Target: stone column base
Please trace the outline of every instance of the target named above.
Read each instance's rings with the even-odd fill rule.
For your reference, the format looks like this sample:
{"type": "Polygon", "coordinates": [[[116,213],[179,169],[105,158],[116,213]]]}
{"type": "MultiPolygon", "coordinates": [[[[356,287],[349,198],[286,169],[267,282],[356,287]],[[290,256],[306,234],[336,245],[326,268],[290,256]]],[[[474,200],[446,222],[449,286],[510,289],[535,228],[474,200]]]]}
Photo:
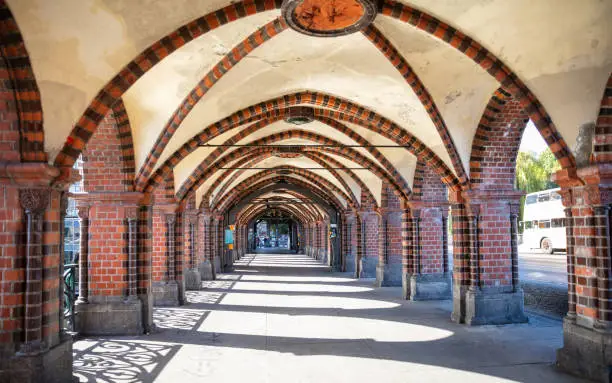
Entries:
{"type": "Polygon", "coordinates": [[[178,284],[175,282],[153,282],[152,286],[153,304],[155,306],[179,306],[179,293],[178,284]]]}
{"type": "Polygon", "coordinates": [[[355,271],[355,256],[351,254],[347,254],[345,257],[345,270],[343,271],[354,273],[355,271]]]}
{"type": "Polygon", "coordinates": [[[203,262],[199,265],[199,272],[201,281],[203,281],[214,280],[215,278],[213,271],[213,266],[208,260],[203,262]]]}
{"type": "Polygon", "coordinates": [[[388,264],[380,265],[380,264],[376,266],[376,287],[393,286],[402,286],[402,264],[388,264]]]}
{"type": "Polygon", "coordinates": [[[440,274],[423,274],[419,275],[409,274],[402,274],[402,295],[404,299],[416,301],[435,300],[446,300],[452,298],[451,281],[451,275],[442,273],[440,274]]]}
{"type": "Polygon", "coordinates": [[[72,339],[68,336],[57,345],[43,352],[31,355],[14,354],[0,363],[0,382],[7,382],[34,383],[45,382],[54,383],[73,382],[72,369],[73,360],[72,351],[72,339]]]}
{"type": "Polygon", "coordinates": [[[213,263],[215,274],[221,273],[221,261],[219,257],[214,257],[213,263]]]}
{"type": "Polygon", "coordinates": [[[562,349],[557,350],[557,366],[562,370],[575,375],[603,382],[612,382],[612,333],[600,331],[578,325],[572,320],[566,318],[563,325],[564,335],[564,345],[562,349]]]}
{"type": "Polygon", "coordinates": [[[360,277],[363,278],[376,278],[376,271],[378,263],[378,258],[370,257],[362,257],[360,261],[361,263],[361,273],[360,277]]]}
{"type": "Polygon", "coordinates": [[[142,302],[138,299],[118,300],[108,300],[104,302],[77,303],[75,306],[75,323],[76,331],[82,335],[139,335],[143,333],[143,327],[142,302]]]}
{"type": "Polygon", "coordinates": [[[499,292],[482,290],[474,291],[468,289],[465,293],[465,316],[463,322],[469,325],[495,325],[515,323],[524,323],[529,320],[524,313],[524,297],[522,288],[515,292],[499,292]]]}
{"type": "Polygon", "coordinates": [[[185,280],[185,289],[188,290],[200,290],[201,288],[201,276],[199,271],[195,269],[188,269],[190,270],[185,270],[184,276],[185,280]]]}

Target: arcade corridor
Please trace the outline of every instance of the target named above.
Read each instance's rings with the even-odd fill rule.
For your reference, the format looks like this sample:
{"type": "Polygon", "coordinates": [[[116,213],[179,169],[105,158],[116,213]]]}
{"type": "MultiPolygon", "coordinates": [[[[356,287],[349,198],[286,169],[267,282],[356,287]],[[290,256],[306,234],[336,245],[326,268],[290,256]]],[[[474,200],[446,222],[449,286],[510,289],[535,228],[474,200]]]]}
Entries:
{"type": "Polygon", "coordinates": [[[427,382],[455,381],[484,382],[568,383],[582,381],[553,370],[554,350],[562,345],[560,321],[530,314],[530,324],[470,328],[450,322],[450,302],[408,302],[398,298],[398,288],[374,289],[372,280],[355,280],[345,273],[330,273],[328,268],[317,261],[303,255],[271,254],[246,255],[236,263],[236,270],[213,281],[203,282],[204,290],[187,292],[188,306],[155,308],[154,317],[157,329],[153,334],[134,337],[116,337],[86,338],[75,343],[74,372],[81,382],[95,382],[97,378],[105,382],[178,382],[197,381],[258,383],[263,382],[407,382],[406,376],[411,376],[410,381],[427,382]]]}
{"type": "Polygon", "coordinates": [[[85,381],[188,381],[199,375],[212,382],[240,381],[485,381],[570,382],[573,376],[612,383],[612,0],[0,0],[0,383],[65,383],[76,374],[85,381]],[[567,245],[562,324],[525,311],[526,296],[519,270],[519,239],[524,188],[518,158],[525,131],[533,131],[549,159],[543,182],[558,185],[558,217],[538,220],[537,228],[552,229],[567,245]]]}

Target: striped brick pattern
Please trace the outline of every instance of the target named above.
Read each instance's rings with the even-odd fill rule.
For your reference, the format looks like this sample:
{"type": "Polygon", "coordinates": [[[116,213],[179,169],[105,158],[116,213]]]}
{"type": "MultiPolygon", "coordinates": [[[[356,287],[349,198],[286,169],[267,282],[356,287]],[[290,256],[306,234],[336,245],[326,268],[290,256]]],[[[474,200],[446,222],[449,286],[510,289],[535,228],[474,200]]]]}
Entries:
{"type": "MultiPolygon", "coordinates": [[[[400,145],[408,146],[406,149],[420,159],[424,160],[440,175],[444,182],[452,188],[459,188],[460,183],[453,173],[437,155],[422,142],[391,121],[364,107],[343,99],[322,93],[312,92],[299,92],[272,99],[243,109],[209,126],[197,135],[193,137],[167,159],[150,178],[148,182],[154,182],[159,175],[169,171],[188,155],[198,148],[199,143],[204,143],[231,129],[235,128],[243,124],[259,120],[265,112],[282,110],[295,105],[306,104],[334,109],[335,110],[315,109],[315,115],[353,123],[382,135],[400,145]]],[[[137,185],[137,191],[142,186],[146,189],[146,185],[137,185]]]]}
{"type": "MultiPolygon", "coordinates": [[[[14,138],[10,140],[14,143],[19,142],[19,148],[11,148],[19,151],[19,158],[12,158],[13,161],[30,162],[47,162],[47,155],[44,150],[44,140],[43,117],[41,98],[28,53],[18,26],[5,0],[0,0],[0,47],[3,64],[0,70],[0,86],[4,95],[2,100],[10,100],[14,107],[14,111],[18,116],[18,122],[12,122],[13,127],[12,132],[19,132],[9,134],[14,138]]],[[[0,133],[4,135],[6,131],[4,127],[0,127],[0,133]]]]}
{"type": "Polygon", "coordinates": [[[523,134],[529,118],[518,101],[512,97],[512,95],[501,88],[495,91],[482,116],[473,140],[470,162],[470,176],[472,184],[480,188],[500,188],[513,189],[514,185],[516,165],[516,159],[523,134]]]}
{"type": "Polygon", "coordinates": [[[165,147],[184,120],[199,101],[220,79],[252,51],[275,36],[285,30],[287,26],[283,19],[277,18],[256,31],[245,39],[228,53],[210,70],[181,103],[162,130],[157,140],[139,172],[139,173],[134,183],[139,184],[143,183],[151,174],[157,161],[161,155],[165,147]]]}
{"type": "Polygon", "coordinates": [[[390,0],[383,0],[381,7],[381,14],[400,20],[436,37],[463,53],[496,79],[520,104],[523,110],[525,110],[537,128],[563,168],[575,166],[575,160],[569,148],[557,130],[550,117],[536,97],[518,77],[498,58],[470,37],[430,15],[398,2],[390,0]]]}
{"type": "MultiPolygon", "coordinates": [[[[230,205],[239,198],[237,197],[241,191],[251,185],[259,179],[262,179],[269,175],[276,174],[278,170],[286,170],[307,180],[319,189],[327,191],[328,190],[337,194],[351,205],[352,202],[346,193],[324,178],[312,172],[295,167],[286,165],[276,167],[262,171],[252,176],[247,178],[239,184],[234,187],[231,192],[227,194],[219,201],[218,205],[214,206],[213,208],[220,211],[224,211],[225,207],[230,205]]],[[[339,202],[338,206],[342,206],[339,202]]]]}
{"type": "MultiPolygon", "coordinates": [[[[223,144],[233,144],[246,137],[256,131],[280,119],[281,118],[267,113],[265,118],[249,126],[225,142],[223,144]]],[[[212,192],[231,174],[231,178],[218,191],[216,199],[223,194],[232,181],[245,171],[242,170],[234,172],[230,170],[226,170],[222,175],[217,178],[204,194],[202,201],[208,201],[212,192]]],[[[337,130],[353,140],[360,145],[367,145],[371,144],[361,136],[345,125],[329,118],[319,117],[318,120],[337,130]]],[[[407,185],[407,183],[395,168],[377,148],[364,148],[370,152],[389,174],[396,178],[400,179],[403,185],[407,185]]],[[[199,165],[181,187],[178,193],[179,198],[185,193],[198,188],[202,184],[200,174],[205,168],[199,165]]],[[[228,148],[218,148],[203,160],[201,165],[210,164],[212,160],[221,156],[228,148]]],[[[253,166],[252,162],[247,162],[246,159],[242,159],[233,166],[238,167],[243,167],[253,166]]],[[[362,187],[362,189],[369,191],[369,189],[362,187]]],[[[325,154],[318,153],[319,157],[325,154]]]]}
{"type": "Polygon", "coordinates": [[[419,99],[429,116],[437,130],[451,159],[455,171],[458,176],[460,182],[464,185],[468,182],[468,178],[466,174],[455,144],[452,139],[443,118],[436,105],[432,97],[422,82],[405,59],[397,50],[393,45],[374,25],[370,25],[362,32],[380,51],[398,71],[412,89],[419,99]]]}
{"type": "MultiPolygon", "coordinates": [[[[408,184],[399,185],[398,183],[405,183],[405,180],[397,175],[395,178],[391,178],[386,171],[375,163],[351,148],[333,148],[313,148],[301,149],[305,152],[328,152],[345,158],[368,168],[374,174],[383,179],[394,187],[396,193],[400,195],[407,195],[410,191],[408,184]]],[[[271,144],[278,141],[295,138],[302,138],[319,144],[338,145],[342,143],[319,135],[309,131],[297,130],[297,129],[267,136],[251,142],[252,145],[262,145],[271,144]]],[[[196,190],[205,179],[201,175],[210,170],[215,170],[215,164],[211,164],[212,168],[206,164],[212,158],[217,158],[218,154],[210,154],[186,181],[177,194],[177,198],[182,198],[184,194],[192,190],[196,190]]],[[[234,156],[236,152],[250,153],[250,148],[243,147],[233,151],[229,154],[234,156]]],[[[344,181],[340,175],[332,169],[328,170],[337,177],[342,184],[344,181]]],[[[346,190],[350,192],[350,188],[346,184],[346,190]]],[[[232,139],[232,142],[237,141],[232,139]]]]}
{"type": "Polygon", "coordinates": [[[612,162],[612,74],[608,80],[602,100],[599,115],[597,119],[594,141],[594,153],[593,158],[596,163],[608,163],[612,162]]]}
{"type": "Polygon", "coordinates": [[[176,50],[194,39],[199,37],[220,26],[254,14],[280,8],[282,0],[244,0],[210,13],[184,25],[155,43],[145,50],[118,73],[98,94],[90,104],[71,132],[62,150],[55,159],[55,166],[68,168],[72,166],[100,122],[108,111],[131,86],[150,69],[176,50]]]}

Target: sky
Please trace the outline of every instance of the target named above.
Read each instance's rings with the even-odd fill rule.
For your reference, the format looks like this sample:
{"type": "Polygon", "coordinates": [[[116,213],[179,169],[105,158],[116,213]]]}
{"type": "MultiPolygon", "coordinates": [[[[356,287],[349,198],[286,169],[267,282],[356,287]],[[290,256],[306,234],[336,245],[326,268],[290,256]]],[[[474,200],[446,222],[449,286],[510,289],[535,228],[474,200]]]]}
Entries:
{"type": "Polygon", "coordinates": [[[543,151],[547,148],[547,146],[544,140],[531,120],[530,119],[524,131],[524,132],[519,150],[523,152],[534,152],[539,155],[543,151]]]}

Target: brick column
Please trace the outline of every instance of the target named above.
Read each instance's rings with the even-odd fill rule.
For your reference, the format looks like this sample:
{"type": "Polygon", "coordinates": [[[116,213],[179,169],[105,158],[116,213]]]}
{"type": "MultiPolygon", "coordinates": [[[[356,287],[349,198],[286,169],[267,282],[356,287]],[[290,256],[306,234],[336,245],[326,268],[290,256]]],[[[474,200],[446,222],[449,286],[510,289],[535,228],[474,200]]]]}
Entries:
{"type": "Polygon", "coordinates": [[[346,271],[346,264],[348,253],[348,224],[345,214],[343,213],[341,216],[341,220],[340,225],[341,223],[340,238],[341,247],[340,256],[341,257],[340,264],[340,271],[346,271]]]}
{"type": "Polygon", "coordinates": [[[390,271],[388,255],[388,212],[382,208],[379,215],[378,230],[378,263],[376,267],[376,283],[378,287],[386,286],[390,286],[390,271]]]}
{"type": "Polygon", "coordinates": [[[177,251],[176,246],[177,204],[158,204],[153,207],[153,250],[151,255],[152,259],[152,284],[153,304],[156,306],[177,306],[181,304],[178,276],[176,268],[176,261],[177,251]]]}
{"type": "Polygon", "coordinates": [[[560,368],[574,374],[595,380],[609,381],[612,364],[612,355],[610,351],[612,344],[612,260],[611,249],[612,164],[600,164],[586,167],[578,170],[566,169],[557,172],[553,178],[560,186],[563,203],[566,208],[566,218],[569,310],[564,320],[564,345],[557,353],[557,363],[560,368]]]}
{"type": "Polygon", "coordinates": [[[379,240],[379,213],[373,210],[360,211],[360,215],[362,226],[361,238],[362,240],[362,251],[360,261],[360,277],[365,278],[376,278],[376,269],[378,264],[379,240]]]}
{"type": "Polygon", "coordinates": [[[78,332],[85,335],[139,335],[151,326],[148,319],[153,301],[150,289],[143,284],[139,289],[140,281],[150,281],[151,269],[144,260],[150,256],[142,257],[139,236],[141,222],[139,218],[140,207],[144,199],[143,193],[127,192],[97,192],[80,194],[75,196],[80,206],[89,205],[89,220],[88,273],[89,279],[88,300],[89,304],[75,306],[76,317],[75,324],[78,332]]]}
{"type": "Polygon", "coordinates": [[[522,192],[511,190],[473,190],[454,195],[453,212],[453,220],[458,225],[454,228],[455,248],[455,283],[453,320],[471,325],[518,323],[527,321],[524,310],[522,289],[516,285],[513,274],[514,269],[517,265],[516,254],[513,249],[513,241],[512,218],[522,192]]]}
{"type": "Polygon", "coordinates": [[[72,340],[64,335],[61,326],[63,313],[62,279],[63,253],[61,248],[63,225],[61,218],[62,199],[65,192],[64,183],[55,185],[54,181],[60,174],[58,169],[42,163],[2,163],[0,167],[0,224],[4,228],[0,237],[0,280],[0,299],[3,313],[0,319],[0,380],[20,382],[57,382],[70,381],[72,377],[72,340]]]}
{"type": "Polygon", "coordinates": [[[200,290],[202,278],[199,268],[198,250],[198,224],[199,226],[198,210],[188,210],[184,212],[185,218],[185,226],[184,228],[186,241],[185,244],[187,255],[185,259],[184,275],[185,287],[186,290],[200,290]]]}
{"type": "Polygon", "coordinates": [[[43,220],[43,214],[49,204],[49,190],[39,189],[22,189],[19,193],[20,202],[25,214],[26,229],[25,234],[25,292],[24,296],[25,306],[24,336],[20,351],[23,355],[33,355],[46,349],[42,336],[43,274],[43,256],[42,252],[43,220]]]}
{"type": "Polygon", "coordinates": [[[361,278],[361,260],[363,256],[363,247],[364,249],[362,237],[363,223],[360,214],[355,214],[355,218],[354,222],[355,228],[355,240],[356,246],[355,263],[354,272],[355,270],[354,278],[361,278]]]}
{"type": "Polygon", "coordinates": [[[201,280],[214,280],[215,276],[214,259],[212,243],[212,223],[210,211],[206,210],[202,210],[199,215],[199,223],[200,227],[199,230],[201,237],[201,246],[200,250],[201,254],[199,269],[201,280]]]}

